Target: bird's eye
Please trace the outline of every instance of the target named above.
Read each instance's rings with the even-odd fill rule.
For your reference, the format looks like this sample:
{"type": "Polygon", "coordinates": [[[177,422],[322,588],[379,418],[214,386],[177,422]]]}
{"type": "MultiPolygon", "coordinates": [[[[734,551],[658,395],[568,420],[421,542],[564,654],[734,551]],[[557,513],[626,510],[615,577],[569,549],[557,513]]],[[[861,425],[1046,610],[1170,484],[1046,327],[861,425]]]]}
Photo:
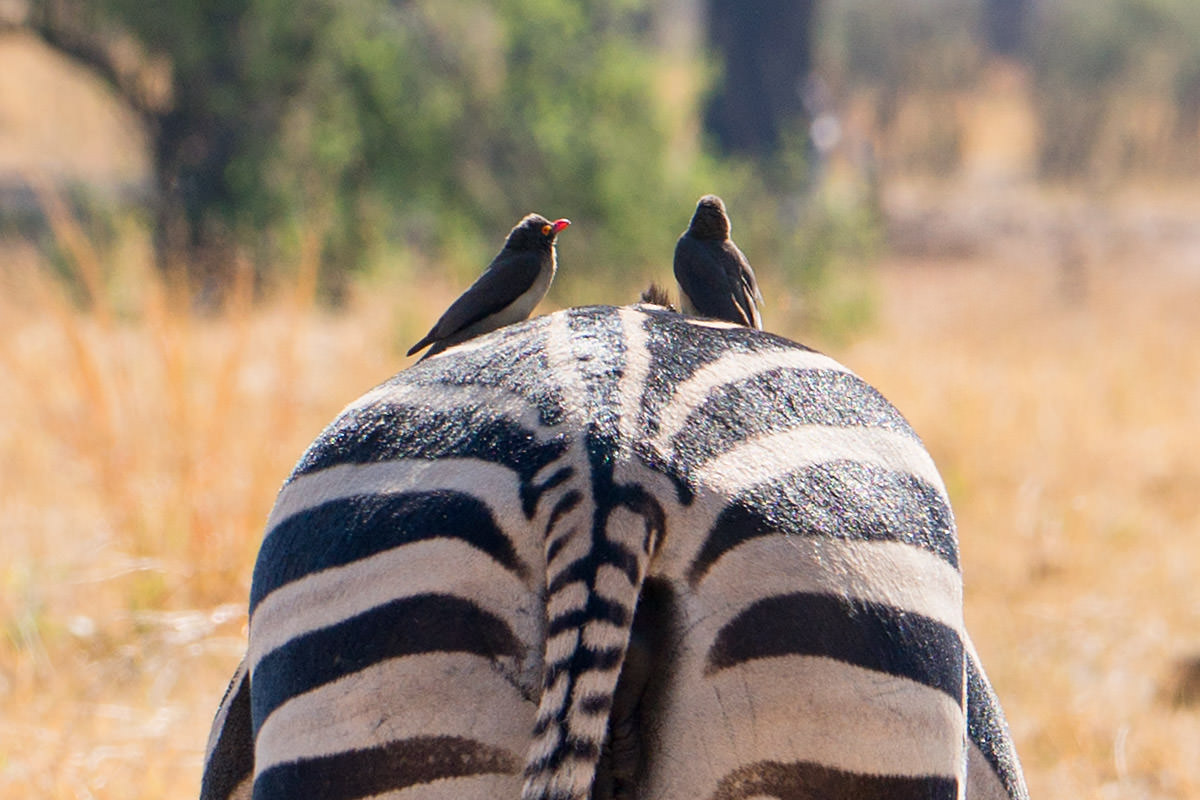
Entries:
{"type": "Polygon", "coordinates": [[[544,236],[548,236],[551,232],[552,228],[551,224],[547,224],[542,227],[541,231],[544,236]]]}

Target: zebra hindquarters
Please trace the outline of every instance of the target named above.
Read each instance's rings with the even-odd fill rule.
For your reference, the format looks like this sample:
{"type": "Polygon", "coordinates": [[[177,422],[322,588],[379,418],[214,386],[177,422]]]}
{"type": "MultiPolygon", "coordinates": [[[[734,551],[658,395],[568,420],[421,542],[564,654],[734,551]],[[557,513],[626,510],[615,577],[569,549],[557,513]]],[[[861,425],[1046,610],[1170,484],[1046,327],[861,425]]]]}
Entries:
{"type": "Polygon", "coordinates": [[[251,701],[256,743],[254,797],[258,800],[304,797],[321,799],[371,797],[477,800],[520,796],[525,750],[534,718],[543,633],[537,551],[526,546],[527,532],[506,530],[503,521],[524,519],[505,505],[520,505],[515,491],[468,492],[454,474],[473,468],[469,463],[450,464],[439,476],[426,464],[400,460],[364,465],[345,465],[301,475],[285,488],[275,509],[281,520],[269,529],[255,572],[250,631],[251,701]],[[419,471],[420,481],[407,479],[410,469],[419,471]],[[291,501],[288,495],[316,500],[291,501]]]}
{"type": "Polygon", "coordinates": [[[664,643],[656,657],[670,667],[650,680],[643,704],[654,717],[648,721],[642,797],[826,799],[959,798],[964,776],[963,649],[961,639],[961,585],[957,568],[937,554],[902,541],[777,532],[751,509],[734,504],[702,526],[707,536],[698,551],[679,547],[671,557],[681,568],[661,586],[657,610],[647,606],[645,627],[656,627],[664,643]]]}

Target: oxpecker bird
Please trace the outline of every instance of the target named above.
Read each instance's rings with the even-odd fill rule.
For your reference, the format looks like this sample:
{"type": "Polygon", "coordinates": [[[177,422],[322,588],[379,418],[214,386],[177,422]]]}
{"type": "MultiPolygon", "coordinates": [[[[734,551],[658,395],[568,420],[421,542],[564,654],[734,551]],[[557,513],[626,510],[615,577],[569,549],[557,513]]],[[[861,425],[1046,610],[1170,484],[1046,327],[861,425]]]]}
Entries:
{"type": "Polygon", "coordinates": [[[568,219],[559,219],[552,222],[537,214],[529,214],[511,230],[503,247],[479,278],[454,302],[425,336],[407,352],[410,356],[427,346],[432,345],[422,359],[426,358],[473,337],[525,319],[547,292],[556,270],[555,236],[571,224],[568,219]]]}
{"type": "Polygon", "coordinates": [[[705,195],[700,199],[688,229],[678,240],[674,256],[674,274],[680,290],[680,306],[685,313],[707,317],[761,329],[762,325],[758,304],[763,302],[752,268],[744,255],[729,237],[730,225],[723,201],[717,195],[705,195]]]}

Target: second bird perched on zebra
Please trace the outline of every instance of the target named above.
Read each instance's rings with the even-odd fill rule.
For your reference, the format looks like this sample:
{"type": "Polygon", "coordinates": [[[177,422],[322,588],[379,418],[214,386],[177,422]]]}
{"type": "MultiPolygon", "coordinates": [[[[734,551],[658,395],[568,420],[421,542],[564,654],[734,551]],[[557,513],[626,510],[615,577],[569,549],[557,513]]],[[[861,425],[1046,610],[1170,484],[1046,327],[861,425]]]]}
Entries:
{"type": "Polygon", "coordinates": [[[835,800],[1026,800],[1027,794],[1002,715],[965,632],[954,520],[942,479],[913,429],[877,391],[834,360],[771,334],[739,326],[717,326],[651,306],[574,308],[512,325],[396,377],[354,402],[313,443],[280,493],[268,522],[251,588],[249,650],[215,719],[205,762],[203,800],[395,798],[399,800],[741,800],[760,797],[835,800]]]}
{"type": "Polygon", "coordinates": [[[721,197],[710,194],[700,198],[688,229],[678,240],[674,256],[674,273],[680,292],[680,304],[683,312],[761,329],[762,323],[758,305],[763,302],[754,272],[745,256],[730,238],[730,223],[721,197]]]}
{"type": "Polygon", "coordinates": [[[511,230],[502,249],[479,278],[453,303],[426,335],[407,352],[409,357],[428,345],[432,345],[423,359],[480,334],[526,319],[547,292],[556,271],[555,237],[571,223],[565,218],[552,222],[537,214],[529,214],[511,230]]]}

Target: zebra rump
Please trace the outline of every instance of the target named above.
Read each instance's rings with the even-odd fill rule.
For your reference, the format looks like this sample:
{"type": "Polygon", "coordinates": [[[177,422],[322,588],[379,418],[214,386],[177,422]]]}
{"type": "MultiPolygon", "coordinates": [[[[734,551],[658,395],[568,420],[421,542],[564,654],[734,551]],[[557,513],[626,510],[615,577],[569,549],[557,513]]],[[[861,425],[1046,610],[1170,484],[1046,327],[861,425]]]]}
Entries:
{"type": "Polygon", "coordinates": [[[611,798],[1024,798],[1028,796],[1002,713],[964,630],[956,532],[943,482],[917,435],[883,396],[836,361],[784,339],[753,329],[698,320],[648,306],[572,308],[501,329],[413,366],[354,402],[317,438],[284,485],[271,514],[253,576],[248,653],[217,713],[207,749],[202,799],[254,797],[577,800],[611,798]]]}

